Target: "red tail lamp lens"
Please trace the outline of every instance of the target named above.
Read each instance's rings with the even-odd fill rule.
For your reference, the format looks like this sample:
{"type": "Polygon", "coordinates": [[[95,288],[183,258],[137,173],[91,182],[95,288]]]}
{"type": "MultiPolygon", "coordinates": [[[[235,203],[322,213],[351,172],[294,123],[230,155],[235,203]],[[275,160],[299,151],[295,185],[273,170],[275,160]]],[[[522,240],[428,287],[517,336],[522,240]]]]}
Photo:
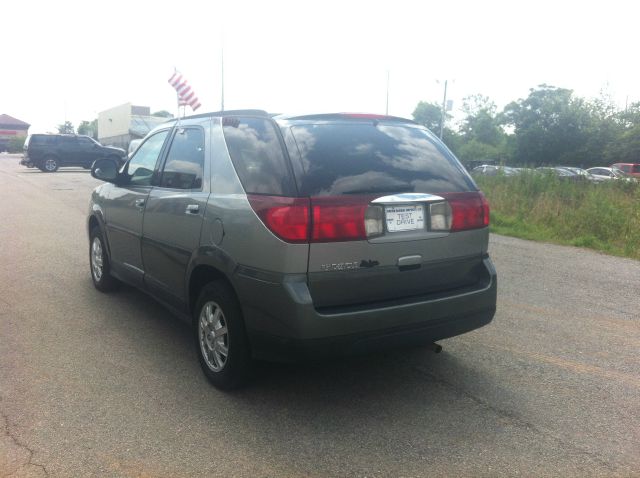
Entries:
{"type": "Polygon", "coordinates": [[[267,227],[276,235],[287,242],[298,243],[303,243],[308,242],[309,236],[309,199],[272,196],[248,195],[248,198],[252,207],[267,227]]]}
{"type": "Polygon", "coordinates": [[[464,192],[462,193],[447,193],[441,194],[449,203],[452,209],[452,219],[451,232],[488,227],[490,213],[488,201],[481,192],[464,192]]]}
{"type": "Polygon", "coordinates": [[[343,197],[322,197],[312,198],[312,215],[313,219],[312,230],[312,242],[326,242],[356,240],[366,240],[365,219],[365,214],[369,200],[356,197],[351,198],[343,197]]]}

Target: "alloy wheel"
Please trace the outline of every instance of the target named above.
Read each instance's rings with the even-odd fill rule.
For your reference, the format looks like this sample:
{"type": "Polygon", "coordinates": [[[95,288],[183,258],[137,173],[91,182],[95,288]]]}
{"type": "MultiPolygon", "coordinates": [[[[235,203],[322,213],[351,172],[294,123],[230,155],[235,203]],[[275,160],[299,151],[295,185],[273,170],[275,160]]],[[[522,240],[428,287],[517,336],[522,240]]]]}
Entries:
{"type": "Polygon", "coordinates": [[[227,362],[229,353],[228,346],[229,345],[227,323],[223,312],[220,306],[214,301],[210,301],[205,303],[201,310],[199,321],[199,339],[202,355],[207,366],[211,370],[215,372],[220,372],[225,366],[227,362]]]}

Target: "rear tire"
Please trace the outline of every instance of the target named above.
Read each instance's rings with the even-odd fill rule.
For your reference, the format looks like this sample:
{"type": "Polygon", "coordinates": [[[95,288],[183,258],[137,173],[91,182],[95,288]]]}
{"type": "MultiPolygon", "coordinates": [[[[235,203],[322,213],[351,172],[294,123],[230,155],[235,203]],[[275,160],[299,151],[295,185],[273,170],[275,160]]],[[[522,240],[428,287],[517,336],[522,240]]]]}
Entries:
{"type": "Polygon", "coordinates": [[[207,379],[218,389],[227,390],[238,388],[246,382],[250,374],[252,362],[240,307],[233,291],[225,282],[215,281],[204,286],[200,293],[194,309],[193,322],[194,343],[200,364],[207,379]]]}
{"type": "Polygon", "coordinates": [[[119,281],[110,275],[110,264],[102,234],[99,227],[95,227],[91,230],[90,237],[90,246],[89,250],[90,270],[94,286],[100,291],[105,293],[115,290],[119,285],[119,281]]]}
{"type": "Polygon", "coordinates": [[[42,164],[40,169],[44,172],[56,172],[58,169],[60,165],[59,159],[57,157],[53,156],[46,156],[43,160],[42,164]]]}

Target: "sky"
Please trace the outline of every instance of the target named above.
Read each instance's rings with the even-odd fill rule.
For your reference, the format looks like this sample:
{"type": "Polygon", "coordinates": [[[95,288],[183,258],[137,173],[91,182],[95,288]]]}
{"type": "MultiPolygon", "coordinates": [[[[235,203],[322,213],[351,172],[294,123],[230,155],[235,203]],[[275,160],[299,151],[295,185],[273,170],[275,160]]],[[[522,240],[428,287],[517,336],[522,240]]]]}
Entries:
{"type": "Polygon", "coordinates": [[[158,110],[177,111],[175,92],[167,82],[176,67],[188,80],[203,104],[197,113],[221,109],[221,54],[224,50],[224,109],[260,108],[275,113],[361,112],[386,113],[387,73],[389,92],[388,113],[409,118],[419,101],[443,102],[443,82],[448,79],[448,99],[454,100],[454,114],[465,96],[478,93],[488,96],[500,107],[528,95],[529,89],[544,83],[573,90],[577,95],[593,99],[604,89],[620,107],[640,100],[639,34],[636,27],[640,6],[631,1],[581,2],[536,0],[502,1],[309,1],[194,1],[166,2],[106,0],[58,1],[10,0],[2,4],[0,71],[0,111],[32,124],[30,133],[55,132],[55,126],[69,119],[74,125],[97,117],[98,112],[128,102],[158,110]]]}

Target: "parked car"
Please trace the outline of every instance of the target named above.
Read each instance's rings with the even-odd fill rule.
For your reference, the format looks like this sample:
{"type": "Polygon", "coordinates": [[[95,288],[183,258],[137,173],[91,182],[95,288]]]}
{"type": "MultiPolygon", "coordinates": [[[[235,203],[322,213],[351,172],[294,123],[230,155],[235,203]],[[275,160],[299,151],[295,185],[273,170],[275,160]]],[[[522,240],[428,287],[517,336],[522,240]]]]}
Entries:
{"type": "Polygon", "coordinates": [[[536,167],[535,171],[542,174],[547,174],[555,176],[559,179],[563,181],[580,181],[585,179],[573,171],[563,167],[536,167]]]}
{"type": "Polygon", "coordinates": [[[575,175],[577,175],[579,179],[592,182],[598,182],[587,170],[581,168],[569,166],[560,166],[560,168],[564,169],[575,175]]]}
{"type": "Polygon", "coordinates": [[[640,178],[640,163],[616,163],[610,166],[613,168],[616,168],[622,171],[632,177],[640,178]]]}
{"type": "Polygon", "coordinates": [[[94,161],[101,158],[108,158],[122,165],[125,160],[125,153],[123,149],[102,145],[89,136],[61,134],[34,134],[28,136],[23,146],[23,157],[19,164],[29,167],[36,167],[45,172],[55,172],[61,167],[74,166],[90,169],[94,161]]]}
{"type": "Polygon", "coordinates": [[[93,165],[92,176],[108,182],[93,190],[88,217],[91,274],[96,289],[109,292],[120,280],[146,291],[192,324],[195,348],[204,373],[213,384],[223,389],[237,386],[246,378],[252,358],[276,360],[342,355],[402,345],[425,345],[481,327],[493,320],[496,304],[496,272],[487,252],[489,215],[488,203],[461,164],[431,132],[412,121],[388,116],[339,114],[273,118],[264,112],[251,110],[197,115],[161,125],[151,132],[120,171],[112,160],[99,160],[93,165]]]}
{"type": "Polygon", "coordinates": [[[593,167],[586,170],[599,182],[611,180],[619,180],[631,182],[635,182],[636,180],[619,169],[611,167],[593,167]]]}
{"type": "Polygon", "coordinates": [[[471,175],[496,176],[502,175],[507,176],[513,176],[518,174],[518,169],[505,166],[493,165],[483,165],[472,168],[471,175]]]}

